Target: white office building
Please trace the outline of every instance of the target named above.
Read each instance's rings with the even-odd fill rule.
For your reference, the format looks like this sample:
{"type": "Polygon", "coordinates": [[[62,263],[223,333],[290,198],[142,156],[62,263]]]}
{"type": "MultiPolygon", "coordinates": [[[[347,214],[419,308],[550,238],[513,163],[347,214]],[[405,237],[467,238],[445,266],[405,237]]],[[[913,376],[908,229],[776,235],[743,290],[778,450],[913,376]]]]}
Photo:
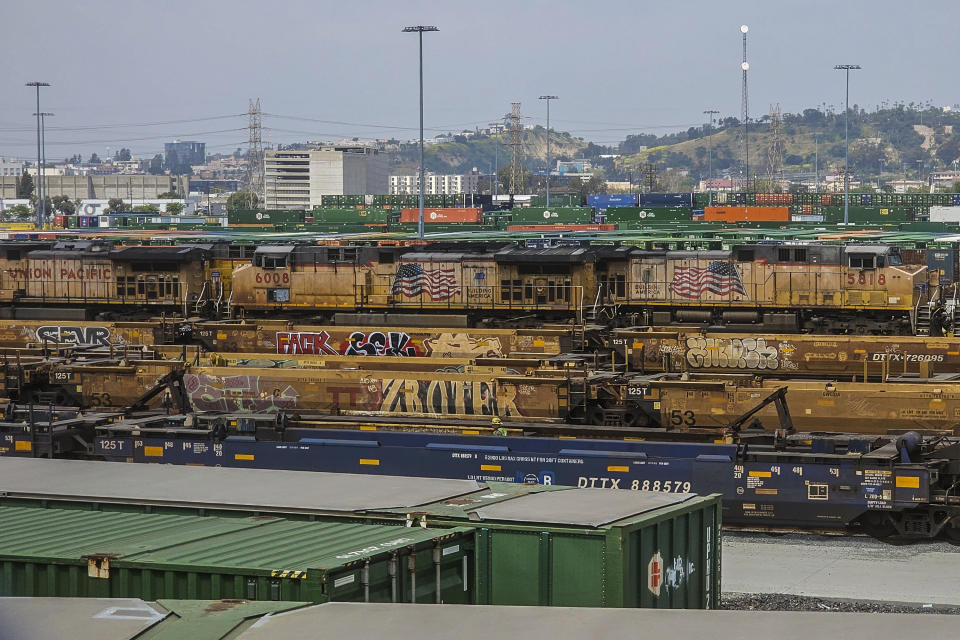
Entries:
{"type": "Polygon", "coordinates": [[[321,204],[321,196],[326,195],[386,194],[388,186],[386,162],[377,154],[376,150],[368,148],[336,148],[313,150],[266,150],[265,155],[265,207],[272,209],[310,209],[321,204]]]}
{"type": "MultiPolygon", "coordinates": [[[[429,195],[444,194],[465,194],[476,193],[478,186],[478,173],[471,173],[462,175],[452,174],[447,175],[428,173],[425,177],[425,188],[424,193],[429,195]]],[[[419,175],[390,175],[390,194],[419,194],[419,175]]]]}

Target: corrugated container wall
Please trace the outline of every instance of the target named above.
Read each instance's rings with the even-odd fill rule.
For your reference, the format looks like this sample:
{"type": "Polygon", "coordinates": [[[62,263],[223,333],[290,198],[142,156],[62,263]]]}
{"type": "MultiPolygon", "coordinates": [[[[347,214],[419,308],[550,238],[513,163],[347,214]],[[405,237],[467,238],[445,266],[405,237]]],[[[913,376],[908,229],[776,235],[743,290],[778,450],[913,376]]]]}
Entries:
{"type": "MultiPolygon", "coordinates": [[[[477,208],[440,208],[427,206],[424,210],[424,224],[445,223],[480,223],[482,219],[481,209],[477,208]]],[[[405,208],[401,210],[400,223],[418,223],[419,219],[419,208],[405,208]]]]}
{"type": "Polygon", "coordinates": [[[786,206],[745,206],[741,207],[705,207],[704,220],[709,221],[742,222],[753,221],[790,221],[790,209],[786,206]]]}
{"type": "Polygon", "coordinates": [[[693,207],[693,193],[648,193],[639,195],[639,205],[644,206],[676,206],[693,207]]]}

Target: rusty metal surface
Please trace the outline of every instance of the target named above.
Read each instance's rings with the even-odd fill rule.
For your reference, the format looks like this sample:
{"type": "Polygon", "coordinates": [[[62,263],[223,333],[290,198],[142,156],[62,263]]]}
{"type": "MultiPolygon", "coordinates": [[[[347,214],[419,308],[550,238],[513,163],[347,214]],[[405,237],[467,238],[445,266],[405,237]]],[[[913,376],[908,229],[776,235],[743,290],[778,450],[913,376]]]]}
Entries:
{"type": "Polygon", "coordinates": [[[610,346],[617,351],[621,361],[628,356],[632,370],[653,372],[667,370],[678,371],[748,372],[771,376],[789,377],[803,374],[818,375],[837,374],[879,376],[886,370],[891,376],[906,373],[920,373],[924,366],[935,372],[960,372],[960,338],[899,336],[831,336],[806,334],[730,333],[705,333],[697,331],[648,330],[613,330],[610,336],[610,346]]]}

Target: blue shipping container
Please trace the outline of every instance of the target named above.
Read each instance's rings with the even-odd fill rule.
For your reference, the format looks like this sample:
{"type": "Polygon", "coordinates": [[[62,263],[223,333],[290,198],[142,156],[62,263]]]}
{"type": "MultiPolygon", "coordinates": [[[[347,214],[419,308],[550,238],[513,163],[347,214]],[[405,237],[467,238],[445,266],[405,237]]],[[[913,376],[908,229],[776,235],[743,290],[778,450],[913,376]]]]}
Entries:
{"type": "Polygon", "coordinates": [[[588,195],[587,202],[588,206],[592,207],[598,210],[604,210],[610,207],[630,207],[637,206],[637,194],[612,194],[608,195],[602,194],[595,194],[593,195],[588,195]]]}
{"type": "Polygon", "coordinates": [[[678,206],[693,207],[693,193],[650,193],[640,195],[640,205],[655,206],[678,206]]]}
{"type": "Polygon", "coordinates": [[[960,206],[960,194],[953,194],[953,198],[952,201],[954,206],[960,206]]]}
{"type": "Polygon", "coordinates": [[[873,201],[872,194],[866,193],[861,194],[861,200],[863,205],[868,206],[872,205],[873,201]]]}

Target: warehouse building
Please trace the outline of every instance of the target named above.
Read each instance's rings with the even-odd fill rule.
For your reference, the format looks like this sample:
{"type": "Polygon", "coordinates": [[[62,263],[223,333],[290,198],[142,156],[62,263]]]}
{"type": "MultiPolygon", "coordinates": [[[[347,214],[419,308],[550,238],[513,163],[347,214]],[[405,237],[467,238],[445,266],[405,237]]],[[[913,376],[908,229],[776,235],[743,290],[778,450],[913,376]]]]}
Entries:
{"type": "MultiPolygon", "coordinates": [[[[119,198],[129,201],[133,199],[155,199],[162,193],[172,192],[186,195],[189,181],[189,176],[155,175],[124,175],[120,174],[104,175],[51,175],[47,173],[44,179],[47,194],[51,196],[66,196],[72,200],[83,199],[104,199],[119,198]]],[[[0,198],[16,198],[16,176],[0,176],[0,198]]]]}
{"type": "Polygon", "coordinates": [[[358,147],[353,148],[338,147],[318,150],[267,150],[265,154],[265,207],[271,209],[309,209],[321,205],[322,195],[377,194],[386,193],[388,184],[386,163],[373,149],[358,147]]]}

